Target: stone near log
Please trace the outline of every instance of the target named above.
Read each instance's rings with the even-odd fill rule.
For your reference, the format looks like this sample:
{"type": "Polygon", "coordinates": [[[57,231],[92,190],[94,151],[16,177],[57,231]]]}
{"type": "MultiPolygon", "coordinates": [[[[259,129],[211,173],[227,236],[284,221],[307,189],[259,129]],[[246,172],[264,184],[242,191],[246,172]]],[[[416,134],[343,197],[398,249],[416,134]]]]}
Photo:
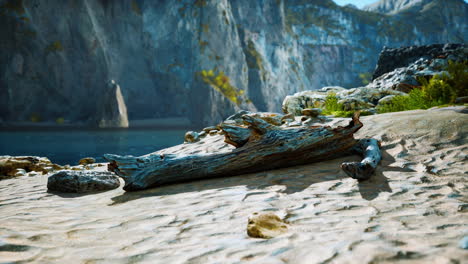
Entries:
{"type": "Polygon", "coordinates": [[[248,236],[255,238],[263,238],[267,239],[275,237],[287,232],[288,228],[287,224],[279,217],[273,213],[263,213],[259,214],[255,213],[248,218],[247,232],[248,236]]]}
{"type": "Polygon", "coordinates": [[[27,172],[34,171],[43,173],[47,173],[51,171],[61,169],[62,167],[56,164],[54,164],[48,159],[43,157],[25,156],[19,156],[15,157],[9,156],[0,156],[0,179],[4,178],[8,178],[17,176],[17,170],[20,169],[24,170],[27,172]]]}
{"type": "Polygon", "coordinates": [[[103,128],[125,128],[129,127],[128,117],[127,112],[125,101],[122,94],[120,86],[112,79],[107,85],[106,92],[99,103],[97,117],[97,121],[98,127],[103,128]]]}
{"type": "Polygon", "coordinates": [[[68,193],[83,193],[104,191],[114,189],[120,187],[120,182],[118,177],[113,173],[109,172],[87,171],[79,171],[65,170],[57,173],[49,177],[47,185],[48,190],[52,191],[68,193]]]}
{"type": "Polygon", "coordinates": [[[79,160],[78,164],[81,165],[86,165],[93,164],[97,161],[94,158],[90,157],[85,157],[87,158],[83,158],[79,160]]]}
{"type": "Polygon", "coordinates": [[[188,131],[188,133],[187,131],[184,138],[185,142],[189,143],[193,143],[199,141],[199,134],[196,132],[192,131],[188,131]]]}
{"type": "Polygon", "coordinates": [[[302,115],[309,116],[314,118],[319,116],[322,112],[322,109],[318,108],[307,108],[302,110],[302,115]]]}

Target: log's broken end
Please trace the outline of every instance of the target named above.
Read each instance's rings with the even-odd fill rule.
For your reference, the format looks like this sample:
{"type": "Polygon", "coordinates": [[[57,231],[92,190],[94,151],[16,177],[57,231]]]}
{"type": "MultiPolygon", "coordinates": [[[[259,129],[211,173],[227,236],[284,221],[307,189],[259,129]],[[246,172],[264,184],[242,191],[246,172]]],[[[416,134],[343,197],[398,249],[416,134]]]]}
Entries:
{"type": "Polygon", "coordinates": [[[369,179],[373,174],[375,170],[371,165],[367,163],[357,162],[345,162],[341,164],[341,169],[350,177],[354,179],[360,180],[360,181],[369,179]]]}
{"type": "Polygon", "coordinates": [[[366,180],[370,178],[374,173],[379,162],[381,161],[382,157],[380,149],[380,142],[375,139],[366,138],[364,139],[360,139],[354,148],[354,150],[363,156],[363,160],[360,162],[346,162],[342,163],[341,168],[346,174],[352,178],[359,180],[366,180]]]}

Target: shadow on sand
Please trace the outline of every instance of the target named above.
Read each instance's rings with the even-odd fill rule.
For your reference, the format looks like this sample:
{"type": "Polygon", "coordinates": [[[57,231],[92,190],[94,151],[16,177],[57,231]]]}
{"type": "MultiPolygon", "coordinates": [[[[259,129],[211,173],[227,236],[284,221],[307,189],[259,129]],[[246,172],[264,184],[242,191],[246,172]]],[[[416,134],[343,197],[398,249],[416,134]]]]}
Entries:
{"type": "MultiPolygon", "coordinates": [[[[163,186],[136,192],[126,192],[120,195],[111,198],[113,202],[109,205],[115,205],[146,197],[162,196],[188,192],[193,192],[218,189],[221,190],[237,186],[245,186],[249,189],[261,190],[276,185],[284,186],[283,194],[291,194],[302,191],[314,184],[326,181],[348,178],[344,172],[340,169],[340,163],[347,161],[358,161],[362,159],[359,156],[353,155],[311,164],[256,173],[230,177],[203,180],[163,186]]],[[[395,161],[393,157],[385,151],[382,151],[383,159],[377,170],[375,175],[369,180],[358,183],[358,189],[363,199],[369,200],[373,200],[382,192],[392,192],[384,173],[388,171],[411,171],[411,170],[388,166],[395,161]]]]}

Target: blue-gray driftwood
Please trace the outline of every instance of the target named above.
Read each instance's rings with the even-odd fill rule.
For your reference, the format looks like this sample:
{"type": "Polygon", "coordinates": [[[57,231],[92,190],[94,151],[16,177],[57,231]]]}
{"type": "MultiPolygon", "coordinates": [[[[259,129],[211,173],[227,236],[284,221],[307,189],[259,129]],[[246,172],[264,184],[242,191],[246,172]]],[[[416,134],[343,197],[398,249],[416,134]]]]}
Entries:
{"type": "MultiPolygon", "coordinates": [[[[124,191],[135,191],[167,184],[184,182],[207,178],[231,176],[305,164],[329,159],[349,153],[360,141],[354,139],[353,134],[363,126],[357,112],[348,126],[333,128],[326,126],[319,126],[281,127],[267,122],[255,114],[242,115],[243,125],[235,122],[225,122],[218,127],[224,132],[225,142],[237,147],[231,151],[223,153],[184,155],[170,155],[150,154],[140,157],[106,154],[105,158],[109,161],[109,170],[113,171],[125,180],[124,191]]],[[[349,168],[356,165],[351,164],[349,168]]],[[[376,165],[370,163],[365,164],[376,165]]]]}
{"type": "Polygon", "coordinates": [[[366,138],[367,139],[362,139],[354,146],[353,150],[358,153],[365,157],[361,162],[346,162],[342,163],[341,167],[346,174],[352,178],[359,180],[366,180],[370,178],[374,172],[378,164],[382,158],[380,150],[380,144],[376,139],[372,139],[366,138]]]}

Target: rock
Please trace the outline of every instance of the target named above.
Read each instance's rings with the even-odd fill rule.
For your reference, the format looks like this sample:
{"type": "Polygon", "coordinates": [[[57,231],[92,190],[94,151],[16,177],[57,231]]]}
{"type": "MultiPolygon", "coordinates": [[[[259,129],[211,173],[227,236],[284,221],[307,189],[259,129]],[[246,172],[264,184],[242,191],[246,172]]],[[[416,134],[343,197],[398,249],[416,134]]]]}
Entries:
{"type": "Polygon", "coordinates": [[[455,103],[458,104],[463,104],[468,103],[468,96],[463,96],[465,97],[459,97],[455,99],[455,103]]]}
{"type": "Polygon", "coordinates": [[[373,107],[375,106],[367,102],[360,98],[355,98],[347,97],[349,98],[342,99],[338,101],[338,103],[343,105],[343,109],[346,111],[350,111],[364,109],[373,107]]]}
{"type": "Polygon", "coordinates": [[[286,223],[276,215],[272,213],[263,213],[259,214],[255,213],[248,218],[247,232],[248,236],[255,238],[266,238],[266,239],[275,237],[280,235],[286,232],[288,228],[286,223]]]}
{"type": "Polygon", "coordinates": [[[302,115],[313,117],[317,117],[322,113],[322,109],[318,108],[307,108],[302,110],[302,115]]]}
{"type": "Polygon", "coordinates": [[[218,127],[214,126],[210,126],[203,129],[203,131],[207,133],[208,133],[213,130],[218,131],[219,129],[218,127]]]}
{"type": "Polygon", "coordinates": [[[199,138],[205,137],[207,134],[207,132],[203,131],[202,130],[199,134],[199,138]]]}
{"type": "Polygon", "coordinates": [[[48,190],[53,191],[69,193],[83,193],[103,191],[114,189],[120,186],[120,182],[118,177],[114,173],[108,172],[86,171],[79,171],[65,170],[57,173],[49,177],[47,185],[48,190]]]}
{"type": "Polygon", "coordinates": [[[308,108],[315,108],[323,106],[323,102],[324,102],[328,92],[314,91],[304,91],[302,92],[296,93],[293,95],[286,96],[282,104],[282,109],[285,114],[292,114],[296,116],[302,115],[302,110],[308,108]]]}
{"type": "Polygon", "coordinates": [[[94,158],[90,157],[85,157],[87,158],[83,158],[79,160],[78,164],[81,165],[86,165],[93,164],[97,161],[94,158]]]}
{"type": "Polygon", "coordinates": [[[345,88],[338,86],[326,86],[328,87],[324,87],[319,90],[319,91],[324,92],[332,92],[336,93],[346,90],[345,88]]]}
{"type": "Polygon", "coordinates": [[[184,138],[185,140],[185,142],[189,143],[193,143],[198,141],[199,139],[199,134],[196,132],[192,131],[188,131],[188,133],[187,131],[184,138]]]}
{"type": "Polygon", "coordinates": [[[28,176],[33,177],[39,175],[39,173],[34,171],[31,172],[30,173],[29,171],[28,176]]]}
{"type": "Polygon", "coordinates": [[[0,156],[0,179],[4,178],[15,177],[17,174],[17,170],[20,169],[24,170],[26,172],[34,171],[38,172],[47,173],[50,171],[61,169],[62,167],[56,164],[54,164],[48,159],[43,157],[25,156],[19,156],[15,157],[9,156],[0,156]]]}
{"type": "Polygon", "coordinates": [[[468,249],[468,236],[466,236],[462,238],[459,243],[459,247],[462,249],[468,249]]]}
{"type": "Polygon", "coordinates": [[[379,105],[386,104],[392,101],[395,96],[396,95],[389,95],[387,96],[386,96],[380,99],[378,102],[379,105]]]}
{"type": "Polygon", "coordinates": [[[23,169],[17,169],[15,175],[17,177],[26,175],[27,172],[23,169]]]}
{"type": "Polygon", "coordinates": [[[112,79],[107,85],[107,89],[99,103],[97,117],[98,127],[103,128],[125,128],[129,127],[126,104],[124,99],[119,85],[112,79]]]}
{"type": "Polygon", "coordinates": [[[280,119],[284,116],[282,115],[277,113],[263,112],[251,113],[253,112],[242,110],[233,115],[228,117],[223,123],[228,124],[230,123],[235,124],[243,124],[243,121],[242,116],[245,115],[251,115],[257,118],[259,118],[271,124],[276,125],[280,125],[282,124],[282,120],[280,119]]]}
{"type": "Polygon", "coordinates": [[[468,204],[461,204],[460,206],[459,204],[457,211],[460,212],[468,212],[468,204]]]}
{"type": "Polygon", "coordinates": [[[400,48],[384,48],[380,54],[379,57],[376,69],[373,75],[373,80],[398,68],[407,67],[411,64],[416,62],[420,67],[424,64],[429,64],[428,66],[436,71],[441,69],[441,67],[447,63],[447,58],[451,55],[453,60],[463,60],[465,54],[464,52],[465,44],[432,44],[434,45],[416,46],[412,46],[400,48]],[[421,60],[422,57],[434,59],[431,64],[428,60],[421,60]]]}

